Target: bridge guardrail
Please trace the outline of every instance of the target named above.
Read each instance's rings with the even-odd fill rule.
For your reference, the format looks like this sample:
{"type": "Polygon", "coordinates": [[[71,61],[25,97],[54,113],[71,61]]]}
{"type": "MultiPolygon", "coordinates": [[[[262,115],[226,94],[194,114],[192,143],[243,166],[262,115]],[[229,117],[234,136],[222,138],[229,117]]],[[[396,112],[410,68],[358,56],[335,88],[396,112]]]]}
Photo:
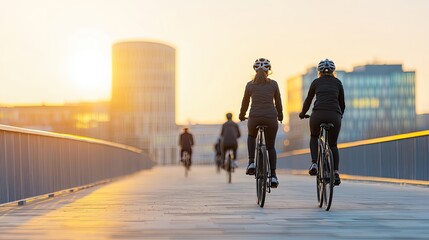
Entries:
{"type": "MultiPolygon", "coordinates": [[[[388,178],[418,180],[429,181],[429,130],[423,131],[365,140],[347,143],[338,144],[340,157],[340,172],[346,174],[364,176],[388,178]]],[[[285,168],[295,170],[307,170],[310,163],[309,149],[302,149],[289,152],[282,153],[278,155],[278,168],[285,168]]]]}
{"type": "Polygon", "coordinates": [[[26,199],[94,183],[133,173],[152,166],[152,161],[139,149],[124,145],[90,138],[20,128],[0,125],[0,204],[26,199]]]}

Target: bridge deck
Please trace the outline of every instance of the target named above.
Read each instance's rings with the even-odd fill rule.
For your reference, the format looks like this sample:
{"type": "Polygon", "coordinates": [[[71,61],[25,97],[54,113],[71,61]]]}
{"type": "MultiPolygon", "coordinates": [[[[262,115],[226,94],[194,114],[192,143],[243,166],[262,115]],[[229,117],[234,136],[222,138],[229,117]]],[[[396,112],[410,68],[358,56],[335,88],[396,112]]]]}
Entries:
{"type": "Polygon", "coordinates": [[[314,177],[279,174],[280,187],[267,196],[266,206],[262,209],[256,205],[254,178],[244,175],[244,169],[239,169],[233,176],[233,184],[226,184],[225,173],[216,174],[214,167],[205,167],[195,166],[188,177],[184,178],[184,169],[180,167],[157,167],[114,182],[87,189],[74,193],[30,203],[24,206],[4,206],[0,208],[0,239],[185,239],[285,239],[393,239],[426,239],[429,235],[429,188],[388,184],[343,181],[340,187],[335,188],[333,205],[329,213],[316,206],[314,177]]]}

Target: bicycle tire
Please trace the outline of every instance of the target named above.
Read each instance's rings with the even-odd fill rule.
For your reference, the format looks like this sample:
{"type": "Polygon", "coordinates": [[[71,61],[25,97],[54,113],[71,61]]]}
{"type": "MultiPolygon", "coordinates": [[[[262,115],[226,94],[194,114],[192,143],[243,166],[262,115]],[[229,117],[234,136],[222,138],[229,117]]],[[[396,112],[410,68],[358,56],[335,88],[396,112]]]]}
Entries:
{"type": "Polygon", "coordinates": [[[228,154],[227,163],[227,182],[230,184],[232,180],[232,164],[231,153],[228,154]]]}
{"type": "Polygon", "coordinates": [[[256,163],[255,174],[256,182],[257,202],[258,205],[263,207],[265,199],[265,192],[261,190],[263,190],[263,158],[261,150],[257,150],[255,162],[256,163]]]}
{"type": "Polygon", "coordinates": [[[319,208],[321,208],[323,205],[324,198],[323,189],[324,189],[322,173],[323,171],[323,164],[322,160],[323,150],[322,146],[319,144],[318,151],[318,159],[317,157],[318,170],[316,178],[316,182],[317,198],[319,208]]]}
{"type": "Polygon", "coordinates": [[[333,155],[331,149],[330,149],[326,152],[325,157],[325,161],[326,167],[325,172],[326,176],[325,187],[325,210],[328,212],[331,206],[333,197],[334,181],[334,166],[333,155]]]}
{"type": "Polygon", "coordinates": [[[260,173],[261,171],[259,170],[260,166],[260,157],[259,150],[256,150],[255,157],[255,173],[256,187],[257,203],[259,206],[260,200],[260,194],[261,196],[259,184],[260,183],[259,179],[260,173]]]}
{"type": "Polygon", "coordinates": [[[185,173],[185,177],[188,177],[188,173],[190,168],[190,156],[188,152],[186,150],[184,153],[184,161],[185,173]]]}
{"type": "Polygon", "coordinates": [[[260,203],[259,205],[262,209],[264,206],[266,197],[267,187],[267,182],[268,174],[267,165],[268,158],[267,151],[265,146],[263,146],[262,145],[260,155],[261,153],[261,166],[260,170],[262,171],[260,177],[260,185],[259,183],[260,191],[260,203]]]}

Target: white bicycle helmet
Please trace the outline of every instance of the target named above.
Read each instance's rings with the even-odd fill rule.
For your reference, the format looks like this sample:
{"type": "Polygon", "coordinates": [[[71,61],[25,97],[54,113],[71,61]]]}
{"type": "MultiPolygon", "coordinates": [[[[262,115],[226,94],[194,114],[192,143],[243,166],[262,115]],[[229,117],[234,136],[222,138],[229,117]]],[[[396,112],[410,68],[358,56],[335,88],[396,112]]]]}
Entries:
{"type": "Polygon", "coordinates": [[[264,58],[261,58],[257,59],[253,65],[253,69],[256,71],[258,71],[260,69],[264,70],[262,71],[267,71],[271,70],[271,65],[269,60],[264,58]]]}
{"type": "Polygon", "coordinates": [[[324,59],[319,62],[317,69],[320,72],[333,72],[335,69],[335,65],[333,61],[328,59],[324,59]]]}

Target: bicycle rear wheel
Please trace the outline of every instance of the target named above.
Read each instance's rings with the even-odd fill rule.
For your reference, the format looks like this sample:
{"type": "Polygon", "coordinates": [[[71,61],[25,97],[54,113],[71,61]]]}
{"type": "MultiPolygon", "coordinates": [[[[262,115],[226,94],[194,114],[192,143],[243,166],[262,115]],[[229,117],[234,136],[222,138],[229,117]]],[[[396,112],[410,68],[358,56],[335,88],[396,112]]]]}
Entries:
{"type": "Polygon", "coordinates": [[[267,164],[268,158],[267,151],[265,147],[263,145],[258,153],[258,157],[257,172],[258,172],[257,179],[257,187],[258,199],[258,203],[261,208],[264,207],[265,200],[267,188],[267,164]]]}
{"type": "Polygon", "coordinates": [[[324,160],[325,164],[325,169],[324,175],[325,173],[324,190],[324,201],[325,211],[329,211],[330,208],[332,203],[334,184],[334,164],[332,151],[330,149],[326,152],[324,160]]]}
{"type": "Polygon", "coordinates": [[[188,175],[188,173],[190,169],[190,156],[188,152],[186,150],[184,153],[184,161],[185,173],[185,177],[189,176],[188,175]]]}
{"type": "Polygon", "coordinates": [[[229,152],[227,159],[227,167],[226,172],[227,170],[227,182],[230,183],[231,183],[232,177],[232,162],[231,155],[229,152]]]}
{"type": "Polygon", "coordinates": [[[260,183],[261,183],[260,179],[262,174],[262,157],[260,151],[261,150],[257,150],[255,156],[255,172],[256,186],[257,200],[257,204],[260,205],[261,197],[261,188],[260,183]]]}

